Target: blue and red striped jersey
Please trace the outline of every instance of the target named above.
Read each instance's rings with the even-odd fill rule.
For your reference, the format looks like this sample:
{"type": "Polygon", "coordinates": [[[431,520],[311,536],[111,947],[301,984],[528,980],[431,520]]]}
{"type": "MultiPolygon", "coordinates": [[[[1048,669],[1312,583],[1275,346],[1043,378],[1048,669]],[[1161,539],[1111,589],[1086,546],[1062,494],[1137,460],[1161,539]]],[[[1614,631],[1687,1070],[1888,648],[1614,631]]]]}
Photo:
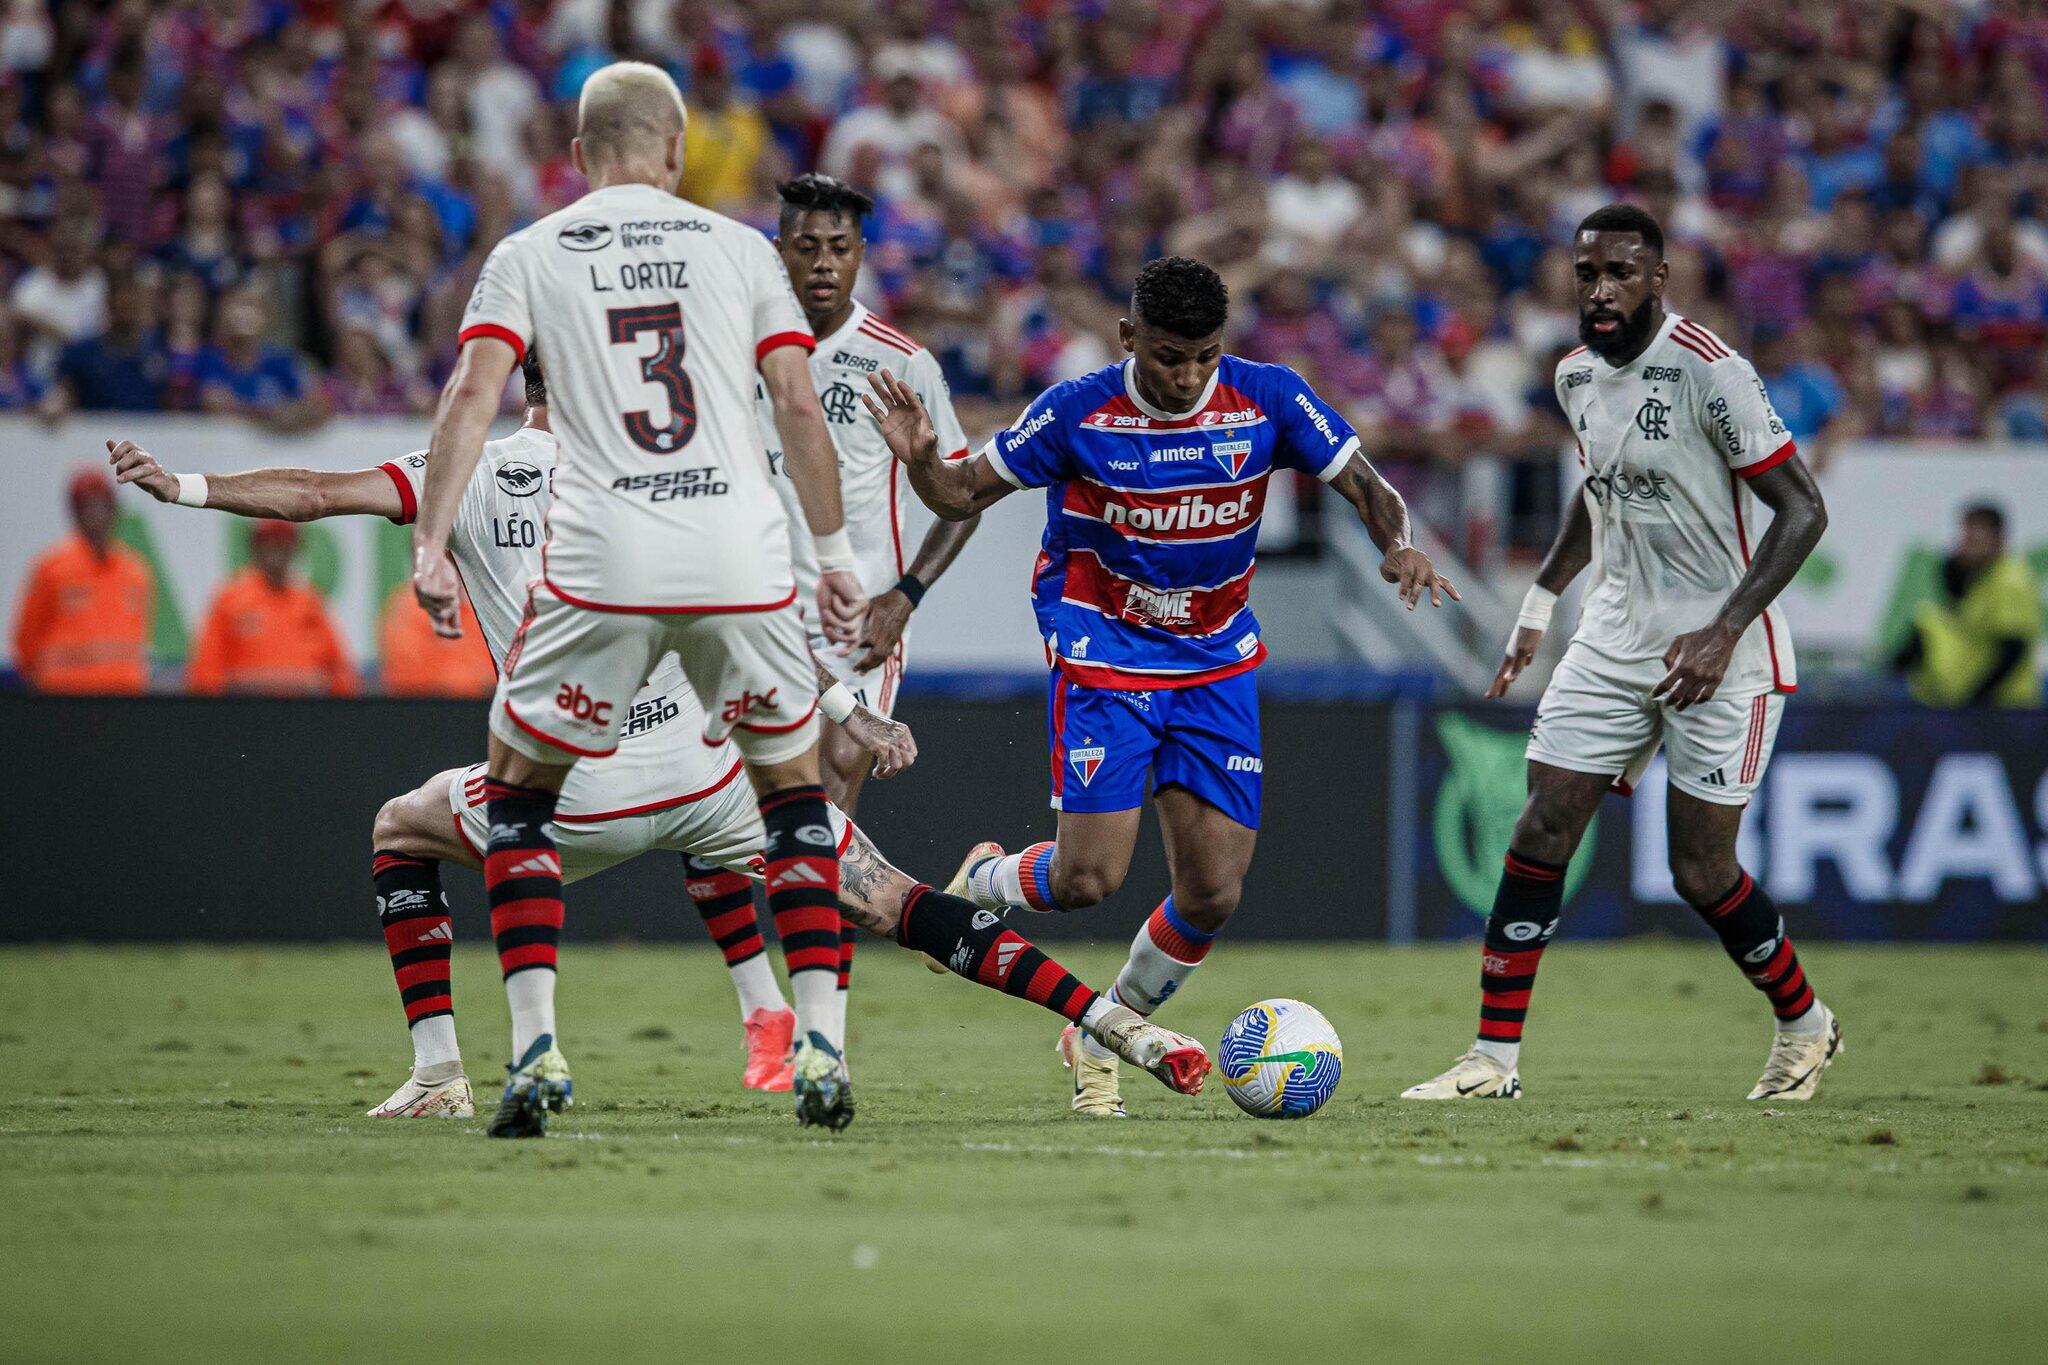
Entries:
{"type": "Polygon", "coordinates": [[[1046,488],[1048,521],[1033,578],[1034,608],[1049,651],[1065,674],[1084,685],[1132,689],[1171,688],[1212,681],[1255,668],[1266,655],[1248,599],[1257,535],[1272,472],[1294,469],[1327,481],[1342,471],[1359,442],[1351,425],[1293,370],[1225,355],[1202,401],[1184,415],[1162,412],[1137,394],[1129,360],[1048,389],[982,452],[1001,476],[1019,488],[1046,488]]]}

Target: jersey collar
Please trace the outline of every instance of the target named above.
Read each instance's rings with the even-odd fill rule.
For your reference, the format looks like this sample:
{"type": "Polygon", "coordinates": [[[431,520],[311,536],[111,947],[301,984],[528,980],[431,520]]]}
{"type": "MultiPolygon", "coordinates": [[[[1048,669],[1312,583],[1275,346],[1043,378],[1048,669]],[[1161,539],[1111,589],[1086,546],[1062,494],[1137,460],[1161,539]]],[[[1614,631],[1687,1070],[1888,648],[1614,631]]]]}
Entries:
{"type": "Polygon", "coordinates": [[[816,352],[823,353],[827,346],[836,343],[838,339],[856,330],[870,311],[856,298],[852,304],[852,308],[845,322],[831,334],[816,338],[816,352]]]}
{"type": "Polygon", "coordinates": [[[1220,363],[1198,401],[1187,411],[1179,413],[1168,412],[1151,404],[1139,393],[1134,376],[1135,358],[1127,358],[1122,367],[1122,376],[1126,395],[1141,413],[1157,421],[1177,422],[1184,421],[1206,409],[1220,380],[1220,363]]]}

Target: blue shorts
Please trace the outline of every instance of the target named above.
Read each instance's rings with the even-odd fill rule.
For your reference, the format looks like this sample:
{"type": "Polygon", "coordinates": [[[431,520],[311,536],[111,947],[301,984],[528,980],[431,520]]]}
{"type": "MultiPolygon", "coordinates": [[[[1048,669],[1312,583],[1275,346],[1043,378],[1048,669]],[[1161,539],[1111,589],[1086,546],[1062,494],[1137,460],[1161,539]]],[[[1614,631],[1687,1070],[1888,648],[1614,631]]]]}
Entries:
{"type": "Polygon", "coordinates": [[[1049,684],[1048,724],[1051,755],[1051,804],[1056,811],[1111,812],[1142,806],[1149,771],[1154,792],[1167,785],[1184,787],[1240,824],[1256,830],[1260,817],[1262,766],[1257,689],[1253,672],[1185,688],[1136,691],[1084,687],[1054,669],[1049,684]]]}

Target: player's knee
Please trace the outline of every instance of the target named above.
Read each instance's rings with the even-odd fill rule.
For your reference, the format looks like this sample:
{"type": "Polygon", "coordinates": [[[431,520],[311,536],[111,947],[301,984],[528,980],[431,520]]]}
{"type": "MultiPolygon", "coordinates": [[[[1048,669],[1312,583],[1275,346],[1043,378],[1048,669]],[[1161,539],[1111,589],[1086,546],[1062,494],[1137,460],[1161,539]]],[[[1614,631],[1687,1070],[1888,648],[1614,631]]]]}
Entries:
{"type": "Polygon", "coordinates": [[[1740,876],[1739,868],[1732,857],[1699,855],[1673,851],[1670,862],[1675,892],[1684,902],[1695,907],[1710,906],[1727,893],[1740,876]]]}
{"type": "Polygon", "coordinates": [[[1558,804],[1532,798],[1525,805],[1515,827],[1511,847],[1520,854],[1552,863],[1569,862],[1575,840],[1574,823],[1568,811],[1558,804]]]}
{"type": "Polygon", "coordinates": [[[379,810],[373,822],[372,851],[408,852],[401,846],[406,828],[403,816],[404,797],[394,797],[384,803],[379,810]]]}

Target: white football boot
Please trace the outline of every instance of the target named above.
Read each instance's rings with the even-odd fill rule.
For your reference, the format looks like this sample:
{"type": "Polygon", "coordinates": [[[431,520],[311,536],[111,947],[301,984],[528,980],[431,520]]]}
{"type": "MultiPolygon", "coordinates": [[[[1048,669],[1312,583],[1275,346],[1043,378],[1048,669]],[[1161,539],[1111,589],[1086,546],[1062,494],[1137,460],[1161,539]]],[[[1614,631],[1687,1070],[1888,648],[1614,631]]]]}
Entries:
{"type": "Polygon", "coordinates": [[[1062,1032],[1057,1048],[1062,1063],[1074,1073],[1071,1107],[1075,1113],[1094,1118],[1123,1118],[1127,1116],[1120,1094],[1117,1058],[1096,1058],[1082,1043],[1082,1030],[1070,1024],[1062,1032]]]}
{"type": "Polygon", "coordinates": [[[1776,1031],[1764,1073],[1746,1099],[1803,1101],[1810,1100],[1815,1094],[1821,1075],[1843,1048],[1842,1032],[1838,1019],[1823,1005],[1816,1002],[1814,1008],[1821,1012],[1823,1027],[1812,1033],[1776,1031]]]}
{"type": "Polygon", "coordinates": [[[1449,1070],[1434,1078],[1410,1087],[1401,1093],[1400,1098],[1418,1100],[1493,1099],[1515,1099],[1521,1097],[1522,1089],[1516,1069],[1503,1066],[1498,1060],[1474,1048],[1460,1057],[1449,1070]]]}
{"type": "MultiPolygon", "coordinates": [[[[1116,1005],[1104,1013],[1090,1032],[1123,1060],[1150,1073],[1175,1092],[1192,1095],[1200,1092],[1212,1065],[1203,1044],[1191,1037],[1160,1027],[1126,1006],[1116,1005]]],[[[1063,1059],[1069,1049],[1084,1052],[1077,1039],[1070,1044],[1063,1033],[1062,1050],[1063,1059]]],[[[1079,1112],[1080,1081],[1077,1076],[1076,1108],[1079,1112]]],[[[1113,1063],[1109,1063],[1112,1086],[1115,1080],[1113,1063]]]]}
{"type": "Polygon", "coordinates": [[[411,1076],[383,1103],[367,1112],[368,1117],[468,1119],[474,1117],[473,1095],[466,1075],[458,1073],[452,1077],[426,1084],[411,1076]]]}

